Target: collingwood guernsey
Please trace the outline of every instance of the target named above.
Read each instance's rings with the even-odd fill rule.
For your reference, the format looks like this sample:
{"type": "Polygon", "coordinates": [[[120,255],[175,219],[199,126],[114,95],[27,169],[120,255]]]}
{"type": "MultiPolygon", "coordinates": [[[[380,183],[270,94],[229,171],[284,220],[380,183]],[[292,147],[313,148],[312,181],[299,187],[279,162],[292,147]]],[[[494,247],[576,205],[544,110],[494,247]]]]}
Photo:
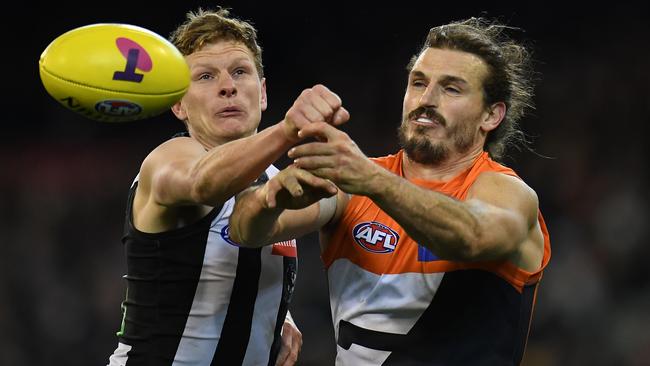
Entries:
{"type": "MultiPolygon", "coordinates": [[[[205,217],[189,226],[161,233],[151,234],[138,231],[132,222],[132,204],[138,182],[137,178],[131,188],[127,208],[124,242],[127,259],[127,292],[122,307],[122,319],[118,347],[110,358],[110,366],[163,365],[274,365],[281,344],[280,335],[293,290],[297,267],[295,240],[258,248],[241,248],[228,237],[228,223],[235,201],[233,196],[220,207],[216,207],[205,217]]],[[[271,165],[266,171],[264,179],[277,173],[277,169],[271,165]]]]}

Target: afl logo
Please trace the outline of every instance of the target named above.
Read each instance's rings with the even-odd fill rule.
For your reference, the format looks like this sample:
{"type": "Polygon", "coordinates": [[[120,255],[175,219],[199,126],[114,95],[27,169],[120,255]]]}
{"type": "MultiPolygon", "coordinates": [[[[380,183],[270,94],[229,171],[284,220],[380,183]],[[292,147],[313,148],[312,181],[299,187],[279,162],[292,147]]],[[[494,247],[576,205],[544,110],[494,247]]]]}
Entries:
{"type": "Polygon", "coordinates": [[[121,100],[105,100],[97,103],[95,106],[96,111],[102,114],[110,116],[131,116],[139,114],[142,110],[141,106],[135,103],[129,101],[121,100]]]}
{"type": "Polygon", "coordinates": [[[389,253],[394,251],[399,240],[399,235],[389,227],[378,222],[364,222],[355,226],[352,233],[353,237],[357,244],[358,244],[366,250],[373,253],[389,253]]]}

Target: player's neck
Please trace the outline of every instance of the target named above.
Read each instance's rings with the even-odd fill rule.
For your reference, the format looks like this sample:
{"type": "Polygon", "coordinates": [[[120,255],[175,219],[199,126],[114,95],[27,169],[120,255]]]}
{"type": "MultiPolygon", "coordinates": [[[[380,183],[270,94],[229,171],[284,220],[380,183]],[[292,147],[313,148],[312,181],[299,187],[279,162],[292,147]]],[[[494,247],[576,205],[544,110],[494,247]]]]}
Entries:
{"type": "Polygon", "coordinates": [[[403,168],[404,176],[408,179],[413,179],[435,181],[447,181],[452,179],[462,172],[469,168],[484,151],[479,147],[462,154],[453,154],[445,160],[436,164],[425,164],[416,162],[412,160],[404,153],[403,168]]]}
{"type": "Polygon", "coordinates": [[[211,150],[213,148],[217,147],[226,143],[230,141],[224,140],[211,138],[207,138],[203,136],[199,135],[193,135],[192,137],[200,143],[205,149],[207,151],[211,150]]]}

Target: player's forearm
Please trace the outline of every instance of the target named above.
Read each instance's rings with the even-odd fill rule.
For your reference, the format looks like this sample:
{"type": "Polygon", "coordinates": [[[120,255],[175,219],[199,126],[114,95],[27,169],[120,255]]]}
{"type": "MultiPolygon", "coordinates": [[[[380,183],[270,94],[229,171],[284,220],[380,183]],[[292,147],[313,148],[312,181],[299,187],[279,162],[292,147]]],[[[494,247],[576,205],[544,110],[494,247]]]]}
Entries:
{"type": "Polygon", "coordinates": [[[478,254],[477,250],[484,228],[480,223],[478,215],[465,203],[436,192],[419,187],[385,170],[381,178],[371,183],[369,195],[381,208],[398,222],[416,242],[429,248],[440,258],[452,260],[468,260],[475,259],[478,254]]]}
{"type": "Polygon", "coordinates": [[[268,128],[252,136],[233,141],[214,148],[196,163],[189,174],[193,177],[192,195],[199,202],[209,205],[214,205],[226,200],[247,187],[264,172],[266,168],[281,156],[292,144],[283,131],[282,125],[278,124],[268,128]]]}
{"type": "Polygon", "coordinates": [[[231,239],[245,247],[260,247],[270,242],[273,234],[277,229],[279,215],[284,211],[280,208],[267,208],[265,204],[264,190],[260,187],[256,187],[241,193],[237,198],[236,203],[230,218],[230,235],[231,239]]]}

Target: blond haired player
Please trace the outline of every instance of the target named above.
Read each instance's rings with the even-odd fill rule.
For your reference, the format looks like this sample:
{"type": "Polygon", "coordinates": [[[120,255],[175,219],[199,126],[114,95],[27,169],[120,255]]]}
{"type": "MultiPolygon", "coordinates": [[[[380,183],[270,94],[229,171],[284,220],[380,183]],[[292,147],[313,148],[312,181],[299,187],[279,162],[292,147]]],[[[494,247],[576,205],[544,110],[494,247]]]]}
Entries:
{"type": "Polygon", "coordinates": [[[185,56],[191,71],[191,85],[183,98],[171,110],[187,126],[188,136],[169,139],[157,147],[146,157],[131,188],[128,200],[124,240],[127,264],[127,292],[122,307],[123,317],[118,346],[110,359],[110,365],[292,365],[296,360],[302,341],[300,331],[286,318],[296,273],[295,241],[290,240],[260,249],[241,248],[228,236],[228,219],[234,204],[234,195],[255,182],[264,182],[278,172],[271,164],[298,140],[297,130],[312,122],[323,121],[340,124],[349,118],[338,97],[322,85],[303,91],[281,122],[256,134],[262,113],[267,107],[266,84],[262,69],[261,50],[256,41],[256,31],[249,23],[230,17],[227,10],[200,11],[188,13],[188,20],[173,33],[171,40],[185,56]]]}

